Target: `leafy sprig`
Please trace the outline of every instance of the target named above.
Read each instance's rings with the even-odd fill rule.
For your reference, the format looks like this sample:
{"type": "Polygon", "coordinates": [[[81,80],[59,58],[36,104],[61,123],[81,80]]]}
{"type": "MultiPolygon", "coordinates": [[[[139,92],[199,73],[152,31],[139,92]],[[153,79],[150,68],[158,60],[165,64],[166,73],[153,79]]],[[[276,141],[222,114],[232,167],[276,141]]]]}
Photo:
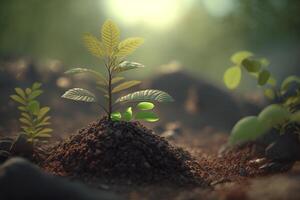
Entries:
{"type": "Polygon", "coordinates": [[[37,100],[37,99],[43,92],[41,89],[41,83],[36,82],[29,88],[24,89],[20,88],[15,88],[16,93],[10,96],[12,100],[20,104],[17,109],[21,111],[19,120],[21,124],[21,128],[24,134],[26,134],[29,141],[34,142],[47,138],[51,137],[52,129],[47,127],[50,125],[50,118],[51,118],[48,114],[50,108],[46,106],[43,108],[37,100]]]}
{"type": "MultiPolygon", "coordinates": [[[[87,48],[91,54],[99,58],[103,63],[107,71],[106,76],[97,71],[85,68],[77,68],[71,69],[65,72],[67,74],[71,74],[73,75],[81,73],[87,73],[93,76],[97,85],[96,89],[101,93],[107,103],[104,105],[99,104],[106,113],[109,118],[113,120],[122,120],[130,121],[133,117],[132,107],[128,107],[122,115],[119,111],[115,111],[115,108],[121,104],[128,103],[134,103],[143,102],[144,105],[154,104],[150,102],[172,102],[173,98],[165,92],[157,90],[150,90],[152,89],[138,91],[116,98],[115,95],[123,91],[136,86],[142,82],[138,80],[127,80],[122,76],[120,74],[127,71],[145,67],[142,64],[125,60],[126,57],[134,52],[144,41],[142,38],[137,37],[133,37],[120,41],[120,31],[117,25],[112,20],[107,20],[103,25],[101,29],[100,37],[96,37],[88,33],[84,35],[84,41],[87,48]]],[[[73,88],[65,92],[62,96],[64,98],[76,101],[93,102],[99,102],[95,94],[85,89],[79,88],[73,88]]],[[[135,119],[140,119],[148,121],[157,121],[158,117],[153,113],[149,111],[142,111],[135,114],[135,119]]],[[[137,104],[137,108],[141,107],[141,104],[137,104]]]]}

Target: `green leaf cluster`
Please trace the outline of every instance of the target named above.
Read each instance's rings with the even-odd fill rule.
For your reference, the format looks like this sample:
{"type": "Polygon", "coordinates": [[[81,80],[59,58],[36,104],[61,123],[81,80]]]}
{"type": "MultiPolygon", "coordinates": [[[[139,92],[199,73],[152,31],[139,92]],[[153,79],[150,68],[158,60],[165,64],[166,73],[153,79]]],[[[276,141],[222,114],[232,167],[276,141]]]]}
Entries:
{"type": "Polygon", "coordinates": [[[254,140],[263,135],[269,131],[273,128],[275,128],[282,131],[286,125],[293,122],[300,123],[300,111],[294,113],[290,112],[287,108],[279,104],[271,104],[262,110],[258,116],[250,116],[243,118],[237,122],[233,128],[228,142],[232,145],[247,141],[254,140]]]}
{"type": "Polygon", "coordinates": [[[34,142],[40,140],[38,139],[43,139],[51,137],[52,129],[48,127],[50,124],[50,118],[51,118],[48,114],[50,108],[46,106],[42,107],[37,99],[43,92],[41,89],[41,83],[36,82],[29,88],[24,89],[20,88],[15,88],[15,93],[9,97],[20,105],[17,109],[21,111],[19,120],[21,124],[21,128],[25,134],[26,134],[30,141],[34,142]]]}
{"type": "Polygon", "coordinates": [[[130,121],[134,119],[139,120],[143,120],[149,122],[155,122],[159,120],[159,118],[155,113],[150,111],[151,110],[156,106],[153,103],[149,102],[141,102],[137,104],[135,109],[139,110],[138,111],[138,112],[134,114],[133,109],[132,107],[129,107],[122,113],[118,111],[112,113],[111,117],[114,121],[118,121],[122,120],[126,121],[130,121]]]}
{"type": "Polygon", "coordinates": [[[235,89],[239,86],[242,79],[242,72],[244,71],[256,79],[257,79],[257,84],[260,86],[264,86],[268,84],[272,86],[276,83],[276,80],[272,77],[270,72],[268,71],[269,61],[265,58],[256,58],[252,52],[246,51],[241,51],[236,53],[231,56],[231,61],[233,64],[233,66],[227,69],[224,74],[223,79],[225,84],[227,88],[231,89],[235,89]]]}
{"type": "MultiPolygon", "coordinates": [[[[97,90],[102,94],[105,104],[100,106],[107,114],[107,116],[114,120],[124,120],[129,121],[133,118],[132,109],[131,107],[127,108],[125,112],[121,114],[120,112],[114,110],[120,103],[133,103],[147,101],[151,101],[143,104],[153,101],[160,102],[169,102],[173,101],[173,98],[165,92],[157,90],[143,90],[134,92],[123,96],[116,97],[114,96],[128,89],[138,85],[142,82],[138,80],[127,80],[121,73],[136,69],[142,68],[145,66],[136,62],[127,61],[126,57],[133,53],[144,41],[142,38],[136,37],[131,37],[124,40],[120,41],[120,31],[117,25],[112,20],[106,20],[100,31],[99,38],[88,33],[83,36],[85,45],[91,54],[99,58],[106,68],[106,75],[94,70],[86,68],[74,68],[67,71],[64,73],[74,75],[84,73],[90,74],[95,80],[97,90]]],[[[62,96],[64,98],[76,101],[91,102],[97,102],[96,95],[91,91],[81,88],[72,88],[65,92],[62,96]]],[[[154,121],[158,119],[154,113],[144,111],[136,113],[135,119],[140,119],[148,121],[154,121]]],[[[138,109],[142,105],[138,104],[138,109]]]]}

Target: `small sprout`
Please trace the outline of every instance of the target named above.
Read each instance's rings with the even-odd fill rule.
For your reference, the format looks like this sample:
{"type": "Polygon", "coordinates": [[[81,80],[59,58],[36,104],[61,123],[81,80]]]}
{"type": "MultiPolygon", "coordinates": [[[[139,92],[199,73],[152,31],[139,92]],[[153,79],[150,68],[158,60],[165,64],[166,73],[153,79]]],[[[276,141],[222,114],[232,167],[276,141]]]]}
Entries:
{"type": "Polygon", "coordinates": [[[15,88],[16,94],[9,96],[16,102],[22,105],[18,106],[18,108],[21,112],[19,120],[21,124],[21,128],[28,139],[28,141],[33,143],[42,139],[51,137],[50,133],[54,130],[48,128],[50,118],[51,117],[47,115],[50,110],[48,106],[42,107],[36,99],[39,96],[44,92],[40,89],[42,84],[38,83],[34,83],[31,88],[27,88],[24,90],[20,88],[15,88]]]}
{"type": "MultiPolygon", "coordinates": [[[[91,54],[97,57],[103,62],[107,72],[105,76],[99,72],[91,69],[83,68],[78,68],[70,69],[64,73],[73,75],[77,74],[84,73],[90,74],[94,78],[97,85],[97,89],[102,93],[104,100],[108,103],[105,105],[100,105],[102,109],[106,112],[108,118],[112,119],[114,122],[123,119],[128,122],[134,118],[133,114],[132,107],[127,108],[125,112],[121,114],[121,112],[115,110],[115,107],[121,104],[130,103],[144,102],[144,104],[138,104],[137,108],[144,108],[140,110],[148,110],[153,108],[154,104],[150,102],[172,102],[173,98],[165,92],[151,89],[138,91],[116,98],[115,95],[128,89],[138,85],[142,82],[138,80],[127,80],[119,74],[121,73],[135,69],[144,68],[142,64],[125,60],[124,59],[131,54],[142,44],[144,40],[138,37],[133,37],[120,41],[120,31],[117,25],[109,19],[103,25],[101,30],[100,39],[90,34],[86,34],[84,37],[84,41],[87,48],[91,54]]],[[[62,96],[62,98],[70,99],[75,101],[92,102],[99,102],[95,94],[85,89],[79,88],[74,88],[65,92],[62,96]]],[[[157,117],[153,113],[145,115],[137,113],[135,118],[144,120],[149,119],[148,121],[156,121],[157,117]]]]}
{"type": "Polygon", "coordinates": [[[123,114],[123,119],[126,121],[131,121],[133,117],[132,107],[128,107],[124,113],[123,114]]]}

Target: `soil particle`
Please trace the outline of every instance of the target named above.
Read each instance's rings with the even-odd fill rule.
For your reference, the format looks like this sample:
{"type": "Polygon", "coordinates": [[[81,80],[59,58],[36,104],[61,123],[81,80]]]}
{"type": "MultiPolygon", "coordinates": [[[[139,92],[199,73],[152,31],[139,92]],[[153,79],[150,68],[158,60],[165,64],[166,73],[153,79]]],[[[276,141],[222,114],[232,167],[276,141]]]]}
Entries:
{"type": "Polygon", "coordinates": [[[79,130],[79,132],[53,148],[53,149],[43,166],[46,170],[55,174],[79,177],[84,177],[88,176],[112,180],[123,181],[133,183],[168,183],[178,185],[190,185],[207,186],[208,184],[203,177],[204,171],[196,160],[186,151],[180,148],[175,147],[163,138],[157,135],[137,122],[111,122],[104,118],[99,121],[91,124],[86,128],[79,130]]]}

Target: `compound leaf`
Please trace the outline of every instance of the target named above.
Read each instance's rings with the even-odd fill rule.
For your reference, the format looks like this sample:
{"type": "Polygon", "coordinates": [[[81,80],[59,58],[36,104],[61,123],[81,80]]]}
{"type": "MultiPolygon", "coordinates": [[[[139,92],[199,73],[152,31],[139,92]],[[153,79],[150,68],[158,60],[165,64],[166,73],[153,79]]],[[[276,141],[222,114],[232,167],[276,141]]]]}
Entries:
{"type": "Polygon", "coordinates": [[[134,92],[126,95],[117,99],[115,103],[120,103],[142,101],[148,101],[167,102],[173,102],[174,100],[170,95],[165,92],[159,90],[155,90],[150,89],[146,90],[143,90],[134,92]]]}
{"type": "Polygon", "coordinates": [[[131,37],[133,38],[128,38],[121,42],[120,43],[118,46],[118,51],[116,55],[122,57],[127,56],[134,52],[142,43],[143,45],[144,40],[142,38],[136,37],[131,37]]]}
{"type": "Polygon", "coordinates": [[[16,95],[11,95],[10,98],[17,102],[21,104],[26,105],[26,101],[21,98],[20,96],[16,95]]]}
{"type": "Polygon", "coordinates": [[[94,70],[85,68],[74,68],[72,69],[71,69],[65,72],[65,74],[71,74],[71,75],[75,74],[84,73],[88,73],[92,75],[97,78],[98,81],[102,82],[107,83],[107,81],[104,76],[100,73],[94,70]]]}
{"type": "Polygon", "coordinates": [[[86,34],[85,34],[83,38],[85,45],[92,55],[93,55],[99,58],[104,56],[105,54],[104,50],[103,49],[102,45],[98,39],[92,35],[88,33],[86,34]]]}
{"type": "Polygon", "coordinates": [[[16,93],[23,99],[26,100],[26,95],[23,89],[19,88],[15,88],[16,93]]]}
{"type": "Polygon", "coordinates": [[[92,102],[96,102],[96,98],[94,94],[91,92],[85,89],[79,88],[74,88],[65,92],[62,96],[62,98],[70,99],[75,101],[92,102]]]}
{"type": "Polygon", "coordinates": [[[141,83],[141,81],[131,80],[133,81],[127,81],[120,84],[113,88],[112,93],[116,93],[121,91],[132,87],[137,85],[141,83]]]}
{"type": "Polygon", "coordinates": [[[41,83],[37,82],[35,82],[32,86],[32,90],[36,90],[38,89],[43,85],[41,83]]]}
{"type": "Polygon", "coordinates": [[[142,68],[145,66],[141,64],[140,63],[127,61],[123,61],[123,62],[119,64],[120,65],[115,68],[114,67],[114,71],[118,73],[121,72],[133,69],[142,68]]]}
{"type": "Polygon", "coordinates": [[[125,79],[124,77],[116,77],[112,79],[111,83],[114,84],[115,84],[125,79]]]}
{"type": "Polygon", "coordinates": [[[119,42],[120,36],[120,31],[116,24],[112,21],[110,20],[106,20],[102,27],[101,34],[103,44],[109,56],[110,55],[114,52],[114,50],[117,46],[119,42]]]}
{"type": "Polygon", "coordinates": [[[39,121],[41,119],[50,111],[50,108],[48,107],[44,107],[40,109],[37,116],[39,121]]]}

